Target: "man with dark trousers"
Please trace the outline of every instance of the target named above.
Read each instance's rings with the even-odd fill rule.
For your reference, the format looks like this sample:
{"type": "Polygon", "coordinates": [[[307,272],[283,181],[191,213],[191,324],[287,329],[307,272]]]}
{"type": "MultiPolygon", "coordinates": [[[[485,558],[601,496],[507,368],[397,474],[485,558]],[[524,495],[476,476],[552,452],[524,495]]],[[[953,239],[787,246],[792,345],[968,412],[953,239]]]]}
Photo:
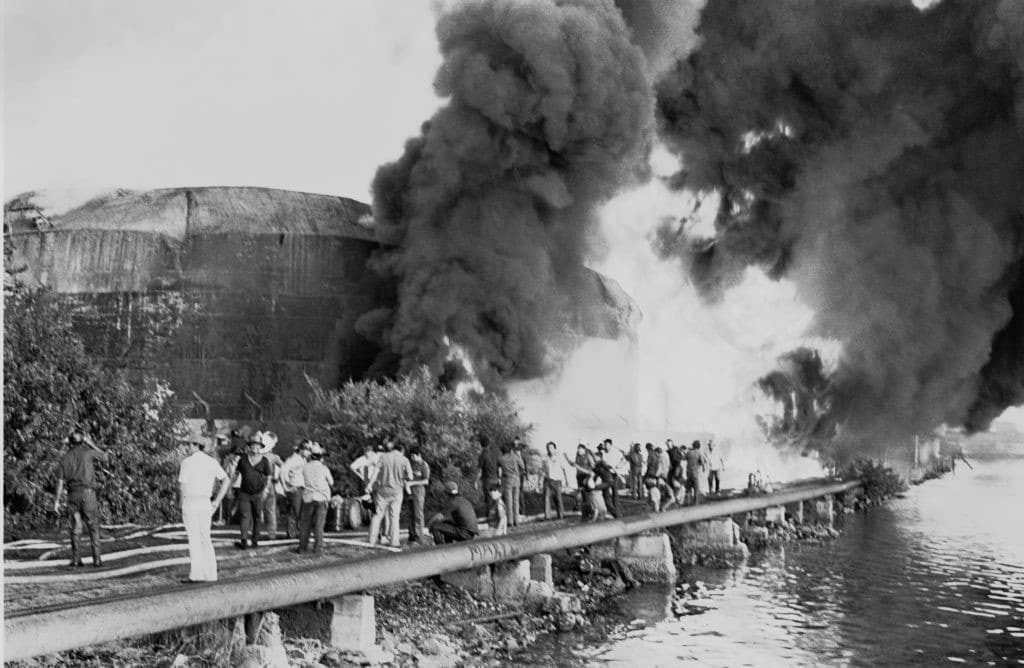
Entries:
{"type": "Polygon", "coordinates": [[[236,545],[243,550],[250,547],[249,538],[253,548],[258,547],[260,524],[260,512],[266,494],[273,493],[273,468],[269,460],[262,454],[263,442],[252,437],[247,443],[247,453],[240,458],[233,478],[240,480],[238,499],[239,508],[241,515],[241,539],[236,545]]]}
{"type": "Polygon", "coordinates": [[[54,504],[54,512],[59,512],[61,495],[66,483],[68,491],[67,500],[67,515],[70,533],[72,552],[71,566],[80,567],[84,565],[80,557],[80,538],[83,523],[88,528],[94,567],[102,566],[100,536],[100,517],[96,489],[94,462],[97,458],[107,462],[109,457],[107,452],[101,449],[83,432],[76,429],[69,436],[68,440],[71,448],[61,460],[54,504]]]}
{"type": "Polygon", "coordinates": [[[435,544],[440,544],[470,540],[478,534],[478,530],[476,513],[471,504],[467,499],[459,494],[458,483],[449,480],[445,485],[449,495],[449,501],[443,513],[434,516],[428,526],[435,544]]]}

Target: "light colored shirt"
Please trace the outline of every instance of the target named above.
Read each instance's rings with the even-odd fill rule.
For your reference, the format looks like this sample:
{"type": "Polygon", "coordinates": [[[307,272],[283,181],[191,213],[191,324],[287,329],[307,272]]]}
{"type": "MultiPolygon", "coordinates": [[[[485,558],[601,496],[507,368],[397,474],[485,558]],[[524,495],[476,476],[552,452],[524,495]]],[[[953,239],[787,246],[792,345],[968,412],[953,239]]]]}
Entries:
{"type": "Polygon", "coordinates": [[[545,455],[543,462],[543,467],[545,479],[561,482],[566,485],[569,485],[569,477],[564,459],[558,452],[552,456],[545,455]]]}
{"type": "Polygon", "coordinates": [[[657,457],[656,477],[667,478],[671,467],[671,461],[667,452],[662,451],[657,457]]]}
{"type": "Polygon", "coordinates": [[[399,451],[390,451],[380,456],[379,469],[375,482],[375,487],[380,493],[398,492],[403,491],[406,480],[411,480],[413,476],[409,460],[399,451]]]}
{"type": "Polygon", "coordinates": [[[370,453],[362,455],[351,463],[350,468],[364,483],[373,478],[378,468],[381,455],[377,452],[371,451],[370,453]]]}
{"type": "Polygon", "coordinates": [[[291,455],[284,463],[281,469],[280,475],[286,491],[292,491],[300,489],[304,486],[302,469],[306,461],[301,455],[296,452],[291,455]]]}
{"type": "Polygon", "coordinates": [[[182,460],[179,471],[178,481],[180,486],[183,503],[203,501],[209,503],[212,497],[215,484],[219,481],[227,480],[227,474],[217,461],[203,452],[197,451],[182,460]]]}
{"type": "Polygon", "coordinates": [[[321,460],[311,460],[302,466],[301,471],[304,503],[315,502],[329,502],[331,495],[331,491],[334,481],[329,469],[321,460]]]}
{"type": "Polygon", "coordinates": [[[604,461],[609,467],[617,472],[628,470],[628,463],[626,462],[624,454],[617,448],[613,446],[604,453],[604,461]]]}
{"type": "Polygon", "coordinates": [[[707,457],[709,462],[709,470],[714,471],[720,471],[724,470],[724,460],[716,449],[715,451],[708,453],[707,457]]]}

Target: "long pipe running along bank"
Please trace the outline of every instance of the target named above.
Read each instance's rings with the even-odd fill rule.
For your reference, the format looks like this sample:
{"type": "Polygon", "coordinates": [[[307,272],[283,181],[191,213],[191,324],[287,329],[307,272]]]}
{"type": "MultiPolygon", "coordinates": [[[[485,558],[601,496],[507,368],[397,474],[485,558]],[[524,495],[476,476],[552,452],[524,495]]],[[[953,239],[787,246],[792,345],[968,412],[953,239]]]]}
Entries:
{"type": "Polygon", "coordinates": [[[337,563],[296,566],[285,571],[262,573],[257,577],[195,585],[153,594],[141,594],[36,612],[30,610],[5,617],[4,659],[11,661],[258,612],[266,611],[367,590],[372,588],[559,550],[582,546],[667,527],[753,511],[848,491],[859,486],[857,481],[824,484],[772,494],[739,498],[613,520],[537,530],[337,563]]]}

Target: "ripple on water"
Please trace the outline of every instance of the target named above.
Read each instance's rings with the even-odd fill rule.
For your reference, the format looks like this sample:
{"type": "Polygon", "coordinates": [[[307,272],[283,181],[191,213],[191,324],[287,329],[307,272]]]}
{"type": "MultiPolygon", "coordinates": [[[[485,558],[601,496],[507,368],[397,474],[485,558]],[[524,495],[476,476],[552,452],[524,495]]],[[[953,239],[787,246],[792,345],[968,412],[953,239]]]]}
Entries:
{"type": "MultiPolygon", "coordinates": [[[[707,605],[686,605],[687,615],[674,616],[674,589],[642,588],[663,601],[652,607],[662,612],[646,616],[647,626],[605,643],[585,645],[571,658],[595,665],[653,666],[688,664],[705,666],[868,665],[971,663],[1024,663],[1024,532],[1019,531],[1020,520],[1005,511],[1024,508],[1024,459],[1007,462],[975,463],[975,470],[922,485],[888,508],[846,518],[846,536],[827,545],[796,545],[752,557],[747,565],[731,572],[695,571],[692,575],[708,584],[707,605]]],[[[632,619],[631,599],[623,599],[624,613],[632,619]]]]}

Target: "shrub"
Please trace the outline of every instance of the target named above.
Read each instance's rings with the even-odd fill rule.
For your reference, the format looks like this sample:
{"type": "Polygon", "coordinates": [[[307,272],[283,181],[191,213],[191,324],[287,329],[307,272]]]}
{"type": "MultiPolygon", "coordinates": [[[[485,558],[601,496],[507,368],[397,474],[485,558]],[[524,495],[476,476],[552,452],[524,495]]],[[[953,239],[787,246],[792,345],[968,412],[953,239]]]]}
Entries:
{"type": "Polygon", "coordinates": [[[150,379],[136,385],[119,372],[105,370],[85,355],[83,343],[72,327],[72,304],[44,289],[31,289],[18,279],[17,271],[10,268],[10,253],[5,251],[4,328],[4,527],[9,536],[53,526],[52,507],[57,468],[65,449],[63,439],[76,427],[90,433],[99,446],[110,449],[110,462],[97,465],[98,494],[104,522],[164,521],[178,516],[175,495],[177,464],[184,452],[178,444],[184,416],[171,400],[172,394],[163,383],[150,379]]]}
{"type": "Polygon", "coordinates": [[[348,471],[349,464],[362,453],[365,443],[377,444],[387,438],[394,438],[403,445],[418,445],[431,468],[431,491],[439,496],[444,481],[456,480],[467,497],[476,502],[477,496],[470,486],[476,477],[479,449],[475,442],[477,434],[486,435],[493,443],[509,442],[516,437],[525,437],[532,428],[520,421],[515,404],[507,398],[496,395],[474,395],[464,398],[438,384],[425,367],[414,374],[387,381],[351,381],[336,389],[324,389],[312,380],[314,437],[328,449],[326,463],[335,471],[348,471]]]}
{"type": "Polygon", "coordinates": [[[843,470],[841,477],[848,480],[856,479],[861,482],[861,495],[867,498],[874,505],[903,492],[908,488],[905,481],[890,468],[867,458],[857,458],[843,470]]]}

